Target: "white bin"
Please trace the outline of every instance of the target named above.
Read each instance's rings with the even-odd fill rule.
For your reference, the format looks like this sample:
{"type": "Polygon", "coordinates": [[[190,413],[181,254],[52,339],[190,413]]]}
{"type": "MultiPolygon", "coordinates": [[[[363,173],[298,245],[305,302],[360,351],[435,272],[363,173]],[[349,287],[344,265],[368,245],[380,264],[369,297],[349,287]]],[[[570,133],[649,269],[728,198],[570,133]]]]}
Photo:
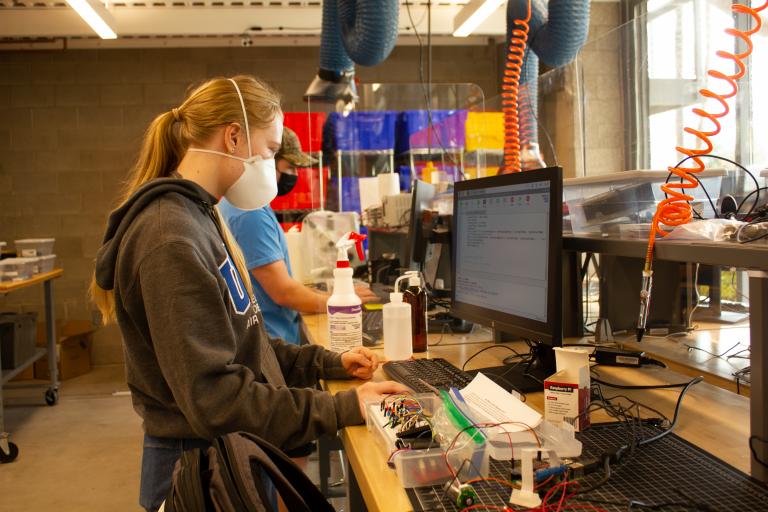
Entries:
{"type": "Polygon", "coordinates": [[[55,238],[40,238],[38,239],[24,239],[15,241],[15,245],[18,257],[26,257],[45,256],[53,254],[53,249],[55,241],[55,238]]]}

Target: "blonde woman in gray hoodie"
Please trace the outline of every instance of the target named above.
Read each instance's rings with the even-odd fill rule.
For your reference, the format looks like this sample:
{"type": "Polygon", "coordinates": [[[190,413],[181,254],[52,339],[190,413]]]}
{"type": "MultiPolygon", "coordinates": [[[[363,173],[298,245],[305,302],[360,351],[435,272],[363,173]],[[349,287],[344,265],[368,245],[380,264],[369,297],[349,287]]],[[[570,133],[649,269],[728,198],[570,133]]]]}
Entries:
{"type": "Polygon", "coordinates": [[[158,509],[169,490],[173,466],[183,450],[206,446],[216,436],[235,431],[249,431],[286,450],[301,446],[326,433],[363,422],[363,403],[389,393],[403,392],[406,388],[394,382],[370,382],[334,395],[313,389],[318,379],[371,378],[379,363],[375,355],[363,347],[339,355],[317,346],[298,347],[268,337],[258,303],[254,298],[242,254],[215,207],[222,196],[241,209],[255,209],[268,205],[277,192],[274,157],[281,145],[282,115],[278,93],[251,75],[212,79],[195,89],[180,106],[158,116],[150,125],[120,206],[110,216],[103,245],[99,251],[91,292],[106,321],[116,320],[123,336],[127,378],[135,410],[143,418],[145,434],[139,504],[150,512],[158,509]]]}

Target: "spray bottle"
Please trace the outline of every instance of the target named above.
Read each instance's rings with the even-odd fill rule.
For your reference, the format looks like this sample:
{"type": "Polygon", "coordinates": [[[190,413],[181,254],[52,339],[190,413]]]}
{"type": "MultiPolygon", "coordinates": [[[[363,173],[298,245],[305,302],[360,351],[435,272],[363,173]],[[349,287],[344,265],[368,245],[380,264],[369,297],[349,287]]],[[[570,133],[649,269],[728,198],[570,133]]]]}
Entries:
{"type": "Polygon", "coordinates": [[[362,242],[367,237],[353,232],[348,232],[336,243],[337,251],[337,261],[334,273],[334,285],[333,292],[327,303],[327,308],[329,331],[329,350],[337,352],[345,352],[357,346],[362,346],[362,313],[361,300],[355,293],[353,282],[353,270],[350,266],[348,252],[352,246],[356,246],[359,258],[364,260],[362,242]]]}
{"type": "Polygon", "coordinates": [[[428,299],[426,291],[422,284],[420,272],[416,271],[408,271],[395,282],[395,291],[398,291],[399,280],[408,279],[408,287],[403,294],[403,301],[411,306],[411,312],[412,328],[411,328],[413,352],[427,352],[427,337],[428,333],[427,314],[428,299]]]}

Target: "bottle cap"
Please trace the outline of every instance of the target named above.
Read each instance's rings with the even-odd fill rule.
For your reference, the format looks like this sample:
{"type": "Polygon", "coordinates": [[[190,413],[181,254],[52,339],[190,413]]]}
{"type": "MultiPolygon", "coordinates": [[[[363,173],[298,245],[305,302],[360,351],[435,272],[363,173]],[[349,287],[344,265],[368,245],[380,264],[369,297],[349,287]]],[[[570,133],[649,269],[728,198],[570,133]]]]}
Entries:
{"type": "Polygon", "coordinates": [[[419,276],[418,275],[414,275],[409,278],[409,286],[421,286],[421,280],[419,276]]]}
{"type": "Polygon", "coordinates": [[[390,293],[390,302],[393,303],[402,303],[403,301],[403,294],[398,292],[394,292],[390,293]]]}

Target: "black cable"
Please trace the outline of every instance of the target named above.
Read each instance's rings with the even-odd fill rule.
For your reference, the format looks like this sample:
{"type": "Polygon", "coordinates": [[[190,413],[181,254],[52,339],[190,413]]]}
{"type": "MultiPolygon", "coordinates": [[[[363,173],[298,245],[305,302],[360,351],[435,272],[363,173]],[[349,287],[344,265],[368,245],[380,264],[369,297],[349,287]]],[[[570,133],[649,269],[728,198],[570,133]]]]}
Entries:
{"type": "MultiPolygon", "coordinates": [[[[639,385],[625,385],[603,381],[595,377],[592,377],[592,382],[618,389],[633,390],[646,390],[663,389],[684,388],[690,385],[692,381],[683,383],[637,386],[639,385]]],[[[703,380],[703,377],[698,377],[694,380],[698,379],[703,380]]]]}
{"type": "MultiPolygon", "coordinates": [[[[423,54],[423,41],[418,31],[414,22],[410,8],[411,4],[410,0],[406,0],[405,4],[408,17],[419,47],[419,80],[428,117],[428,133],[434,134],[437,142],[443,152],[443,155],[447,156],[451,163],[458,171],[461,175],[462,179],[466,179],[465,173],[460,167],[451,153],[448,152],[441,139],[439,132],[434,129],[434,124],[431,105],[429,98],[430,91],[427,90],[424,77],[423,54]]],[[[430,44],[430,56],[431,54],[431,42],[430,44]]],[[[432,34],[428,32],[428,37],[432,34]]]]}
{"type": "Polygon", "coordinates": [[[768,237],[768,232],[750,239],[745,240],[741,240],[740,234],[743,229],[749,226],[752,226],[767,222],[768,222],[768,219],[763,218],[759,218],[739,227],[736,233],[736,241],[741,244],[745,244],[754,242],[768,237]]]}
{"type": "Polygon", "coordinates": [[[610,479],[611,475],[611,461],[609,456],[604,456],[603,464],[604,474],[601,479],[590,486],[589,487],[581,488],[576,492],[576,495],[583,494],[594,491],[606,483],[610,479]]]}
{"type": "MultiPolygon", "coordinates": [[[[760,187],[756,189],[755,189],[745,196],[739,204],[737,208],[737,212],[735,213],[739,213],[741,209],[748,199],[753,195],[758,194],[758,199],[759,197],[759,192],[762,190],[768,190],[768,187],[760,187]]],[[[756,205],[758,200],[757,198],[753,204],[753,210],[756,205]]]]}
{"type": "MultiPolygon", "coordinates": [[[[759,201],[760,196],[759,192],[761,188],[757,180],[752,172],[742,165],[730,159],[712,154],[707,154],[703,155],[697,155],[689,156],[680,161],[674,168],[680,168],[680,165],[693,158],[713,158],[730,163],[748,174],[754,182],[757,195],[756,199],[747,215],[750,215],[754,210],[759,201]]],[[[706,189],[695,174],[688,172],[687,174],[695,179],[701,186],[715,213],[716,218],[719,218],[716,208],[706,189]]],[[[667,184],[674,173],[670,172],[665,182],[667,184]]],[[[744,199],[737,209],[737,214],[744,203],[744,199]]],[[[668,196],[665,192],[665,198],[668,196]]],[[[682,183],[683,178],[681,178],[682,183]]]]}
{"type": "Polygon", "coordinates": [[[758,441],[764,443],[768,443],[768,440],[767,440],[756,435],[752,435],[749,439],[749,448],[753,458],[757,462],[763,467],[768,468],[768,462],[761,460],[758,456],[755,448],[754,447],[753,441],[758,441]]]}
{"type": "Polygon", "coordinates": [[[488,350],[495,348],[503,348],[509,350],[514,353],[518,357],[523,358],[527,356],[527,354],[521,354],[514,349],[505,345],[490,345],[492,346],[485,347],[479,350],[467,359],[462,366],[462,371],[465,371],[466,365],[473,359],[480,354],[488,350]]]}
{"type": "Polygon", "coordinates": [[[683,399],[691,387],[692,387],[705,379],[701,376],[700,376],[693,379],[685,385],[680,394],[677,401],[672,421],[669,427],[664,431],[649,438],[644,439],[638,443],[638,446],[643,446],[660,439],[671,433],[676,426],[679,416],[679,412],[683,399]]]}

